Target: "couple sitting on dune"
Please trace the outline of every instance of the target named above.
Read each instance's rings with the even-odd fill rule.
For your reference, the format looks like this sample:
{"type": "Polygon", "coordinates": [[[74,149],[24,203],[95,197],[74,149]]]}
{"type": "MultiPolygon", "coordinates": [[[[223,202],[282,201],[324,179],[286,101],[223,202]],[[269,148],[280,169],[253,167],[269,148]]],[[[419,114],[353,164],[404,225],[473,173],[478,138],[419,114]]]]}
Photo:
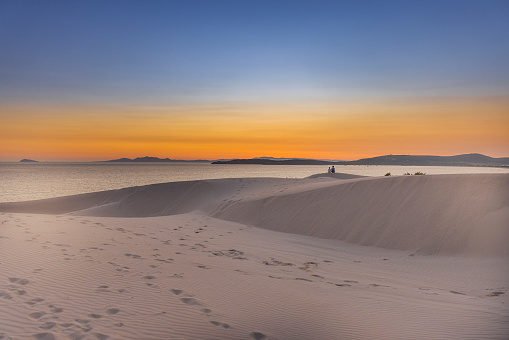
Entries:
{"type": "Polygon", "coordinates": [[[335,169],[333,165],[332,168],[330,167],[329,166],[328,173],[335,173],[335,169]]]}

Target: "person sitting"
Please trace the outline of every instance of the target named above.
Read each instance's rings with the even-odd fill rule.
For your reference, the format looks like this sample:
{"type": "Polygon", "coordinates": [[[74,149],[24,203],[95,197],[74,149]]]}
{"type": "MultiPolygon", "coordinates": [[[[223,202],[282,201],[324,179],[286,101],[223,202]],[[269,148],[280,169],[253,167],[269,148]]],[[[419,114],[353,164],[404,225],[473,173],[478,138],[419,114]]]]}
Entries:
{"type": "Polygon", "coordinates": [[[331,173],[331,167],[328,168],[328,173],[331,173]]]}
{"type": "Polygon", "coordinates": [[[335,173],[335,170],[334,166],[332,166],[331,171],[331,173],[335,173]]]}

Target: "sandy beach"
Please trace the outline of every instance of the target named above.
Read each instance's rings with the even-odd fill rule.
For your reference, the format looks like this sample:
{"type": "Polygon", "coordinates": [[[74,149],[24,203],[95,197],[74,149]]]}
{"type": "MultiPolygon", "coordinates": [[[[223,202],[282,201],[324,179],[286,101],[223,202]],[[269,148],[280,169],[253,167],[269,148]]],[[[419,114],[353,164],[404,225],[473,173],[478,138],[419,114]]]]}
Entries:
{"type": "Polygon", "coordinates": [[[433,339],[509,339],[509,174],[444,175],[369,177],[340,174],[322,174],[303,179],[256,178],[222,179],[158,184],[28,202],[0,203],[0,339],[433,339]]]}

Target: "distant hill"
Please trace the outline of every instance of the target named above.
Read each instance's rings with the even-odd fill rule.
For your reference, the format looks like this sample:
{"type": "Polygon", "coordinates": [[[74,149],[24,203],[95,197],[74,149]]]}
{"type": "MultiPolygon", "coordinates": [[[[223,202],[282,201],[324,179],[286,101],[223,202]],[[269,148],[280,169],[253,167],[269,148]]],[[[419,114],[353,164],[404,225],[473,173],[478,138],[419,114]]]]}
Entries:
{"type": "Polygon", "coordinates": [[[211,164],[250,164],[273,165],[386,165],[419,166],[482,166],[509,167],[509,157],[501,158],[494,158],[480,154],[468,154],[452,156],[433,156],[399,155],[388,155],[362,159],[351,161],[331,161],[307,159],[272,159],[267,157],[250,159],[237,159],[226,161],[216,161],[211,164]]]}
{"type": "Polygon", "coordinates": [[[144,157],[139,157],[134,159],[124,158],[117,159],[113,160],[103,161],[104,162],[137,162],[141,163],[146,162],[148,163],[153,162],[161,162],[159,163],[166,162],[210,162],[210,160],[175,160],[168,158],[164,158],[164,159],[156,157],[151,157],[148,156],[144,157]]]}
{"type": "Polygon", "coordinates": [[[257,158],[251,159],[236,159],[224,161],[216,161],[211,164],[248,164],[271,165],[318,165],[337,164],[341,164],[338,162],[333,162],[321,160],[307,159],[279,159],[257,158]]]}
{"type": "Polygon", "coordinates": [[[282,161],[320,161],[327,162],[327,164],[331,162],[340,162],[340,160],[321,159],[317,159],[297,158],[282,158],[264,157],[257,157],[252,159],[257,160],[263,160],[282,161]]]}
{"type": "Polygon", "coordinates": [[[509,157],[503,158],[494,158],[480,154],[468,154],[452,156],[424,156],[402,155],[388,155],[370,158],[360,159],[360,160],[348,162],[348,164],[365,165],[395,165],[440,166],[509,166],[509,157]]]}
{"type": "Polygon", "coordinates": [[[29,163],[38,163],[38,161],[29,159],[23,159],[21,160],[20,161],[20,162],[29,163]]]}

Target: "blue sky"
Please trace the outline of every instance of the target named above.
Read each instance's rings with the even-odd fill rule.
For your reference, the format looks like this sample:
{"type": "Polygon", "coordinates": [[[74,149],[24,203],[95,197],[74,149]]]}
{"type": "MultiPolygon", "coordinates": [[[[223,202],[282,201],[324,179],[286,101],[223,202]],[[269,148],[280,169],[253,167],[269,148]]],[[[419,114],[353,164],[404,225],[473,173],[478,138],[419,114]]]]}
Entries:
{"type": "Polygon", "coordinates": [[[42,160],[94,160],[146,156],[180,159],[246,158],[264,156],[333,159],[356,159],[387,154],[425,154],[448,155],[476,152],[499,157],[507,156],[509,142],[509,1],[486,0],[324,1],[192,1],[126,1],[104,0],[71,1],[0,1],[0,161],[27,158],[42,160]]]}
{"type": "Polygon", "coordinates": [[[322,100],[350,98],[433,96],[480,96],[509,94],[509,4],[505,1],[461,1],[1,1],[0,9],[0,100],[4,102],[127,103],[287,100],[300,99],[322,100]]]}

